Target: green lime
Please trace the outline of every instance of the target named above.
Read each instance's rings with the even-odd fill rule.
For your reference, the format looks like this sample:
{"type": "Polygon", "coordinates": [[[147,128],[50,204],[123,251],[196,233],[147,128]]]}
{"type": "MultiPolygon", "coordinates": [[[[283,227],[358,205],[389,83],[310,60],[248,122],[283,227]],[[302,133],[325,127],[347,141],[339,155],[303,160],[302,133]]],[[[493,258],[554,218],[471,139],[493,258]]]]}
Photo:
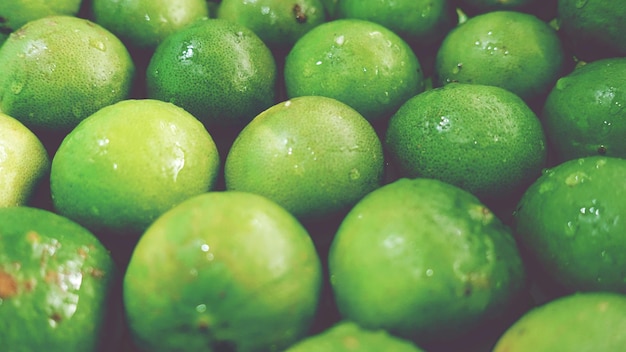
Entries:
{"type": "Polygon", "coordinates": [[[413,340],[421,347],[439,341],[454,340],[470,329],[498,316],[513,304],[525,285],[525,271],[515,242],[509,229],[484,205],[475,197],[462,189],[435,179],[418,178],[396,180],[368,194],[345,217],[334,238],[329,251],[329,266],[330,280],[338,308],[343,318],[353,321],[365,328],[386,330],[399,336],[413,340]]]}
{"type": "Polygon", "coordinates": [[[74,16],[78,14],[83,0],[8,0],[0,2],[0,32],[8,34],[20,28],[28,22],[45,17],[56,15],[61,15],[74,16]]]}
{"type": "Polygon", "coordinates": [[[440,179],[465,189],[485,200],[505,199],[528,185],[539,176],[546,160],[545,138],[540,121],[532,110],[516,95],[500,87],[473,84],[453,83],[418,94],[405,103],[390,119],[385,138],[385,144],[391,161],[401,177],[427,177],[440,179]]]}
{"type": "Polygon", "coordinates": [[[144,100],[125,100],[104,108],[90,116],[69,133],[60,146],[52,161],[50,186],[55,210],[97,233],[140,233],[162,213],[189,197],[213,189],[219,168],[219,158],[215,144],[209,134],[200,122],[187,112],[171,103],[148,99],[144,100]]]}
{"type": "Polygon", "coordinates": [[[148,97],[171,102],[185,109],[208,126],[221,125],[242,127],[259,113],[274,104],[277,72],[276,63],[270,50],[256,34],[243,25],[220,19],[206,19],[197,21],[166,38],[157,48],[148,65],[146,81],[148,97]]]}
{"type": "Polygon", "coordinates": [[[626,8],[620,1],[584,0],[558,0],[557,19],[559,30],[563,37],[564,42],[579,59],[591,61],[603,58],[622,56],[626,56],[626,40],[624,36],[626,29],[626,8]]]}
{"type": "Polygon", "coordinates": [[[0,207],[26,205],[38,185],[42,182],[49,171],[50,161],[48,154],[38,137],[16,119],[0,112],[0,207]]]}
{"type": "Polygon", "coordinates": [[[370,121],[382,120],[389,117],[407,99],[424,90],[424,79],[419,61],[408,44],[392,31],[376,23],[358,19],[340,19],[319,25],[300,38],[286,57],[284,70],[286,91],[289,98],[311,95],[324,96],[336,99],[351,106],[370,121]]]}
{"type": "Polygon", "coordinates": [[[458,22],[458,16],[454,6],[449,0],[372,0],[342,0],[338,2],[337,18],[357,18],[378,23],[392,30],[412,46],[420,48],[439,43],[445,36],[458,22]]]}
{"type": "Polygon", "coordinates": [[[626,293],[626,226],[622,218],[626,211],[626,185],[623,181],[626,170],[626,159],[610,157],[591,156],[567,161],[549,169],[526,190],[514,214],[514,232],[519,241],[537,264],[537,271],[565,291],[577,291],[600,290],[622,292],[626,293]]]}
{"type": "Polygon", "coordinates": [[[154,222],[140,239],[132,255],[124,280],[124,301],[130,329],[137,344],[149,351],[281,351],[306,335],[317,309],[322,275],[321,264],[311,238],[301,224],[283,208],[266,198],[250,193],[227,191],[206,193],[189,199],[167,212],[154,222]]]}
{"type": "Polygon", "coordinates": [[[454,82],[492,85],[502,87],[515,93],[528,102],[543,98],[565,70],[566,57],[558,33],[547,23],[532,15],[515,11],[494,11],[472,17],[451,31],[443,41],[436,55],[434,83],[439,86],[454,82]]]}
{"type": "Polygon", "coordinates": [[[110,324],[116,323],[112,301],[117,274],[115,265],[109,253],[92,233],[66,218],[45,210],[28,207],[0,208],[0,339],[3,351],[19,352],[40,351],[99,351],[106,342],[112,343],[117,337],[110,324]]]}
{"type": "Polygon", "coordinates": [[[91,8],[94,21],[109,30],[116,35],[131,47],[153,49],[169,35],[198,20],[209,16],[207,0],[179,0],[175,1],[163,0],[92,0],[91,8]]]}
{"type": "Polygon", "coordinates": [[[626,57],[603,59],[588,63],[579,67],[569,74],[558,80],[548,96],[541,114],[549,144],[554,152],[556,161],[560,162],[584,156],[599,155],[626,157],[626,71],[626,57]]]}
{"type": "Polygon", "coordinates": [[[326,352],[330,351],[335,352],[422,352],[422,350],[409,341],[390,335],[386,330],[372,330],[364,329],[353,322],[347,321],[341,321],[326,330],[316,335],[307,337],[289,348],[284,352],[326,352]]]}
{"type": "Polygon", "coordinates": [[[257,116],[238,135],[227,156],[224,169],[226,189],[257,193],[273,200],[284,207],[301,220],[321,220],[344,213],[366,194],[379,187],[383,181],[384,163],[382,145],[374,129],[365,118],[349,106],[334,99],[318,96],[306,96],[296,98],[277,104],[257,116]]]}
{"type": "Polygon", "coordinates": [[[222,0],[218,8],[217,17],[239,23],[251,29],[272,49],[290,49],[299,38],[314,27],[326,21],[325,10],[321,0],[259,0],[255,1],[241,0],[222,0]]]}
{"type": "Polygon", "coordinates": [[[55,131],[68,132],[86,117],[103,107],[124,99],[129,96],[135,70],[134,64],[126,48],[118,38],[100,26],[88,20],[69,16],[53,16],[32,21],[15,31],[0,48],[0,66],[3,70],[0,80],[0,111],[17,119],[40,136],[55,131]]]}
{"type": "Polygon", "coordinates": [[[540,352],[568,351],[591,352],[595,351],[612,352],[622,352],[626,343],[626,296],[619,294],[603,292],[593,292],[591,293],[579,293],[570,295],[553,300],[528,312],[509,328],[501,338],[493,351],[498,352],[525,352],[529,351],[540,352]]]}

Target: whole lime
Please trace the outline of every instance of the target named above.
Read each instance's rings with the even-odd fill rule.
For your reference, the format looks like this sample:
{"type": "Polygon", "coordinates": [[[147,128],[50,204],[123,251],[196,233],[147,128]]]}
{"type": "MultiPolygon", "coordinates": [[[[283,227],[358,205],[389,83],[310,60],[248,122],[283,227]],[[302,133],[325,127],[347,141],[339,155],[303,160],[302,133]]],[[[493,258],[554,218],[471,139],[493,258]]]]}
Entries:
{"type": "Polygon", "coordinates": [[[219,168],[219,158],[214,140],[200,122],[187,112],[173,104],[155,100],[125,100],[101,109],[86,119],[66,136],[52,160],[50,185],[54,207],[57,212],[81,224],[96,233],[137,234],[145,230],[149,224],[164,212],[187,198],[212,189],[215,184],[219,168]]]}
{"type": "Polygon", "coordinates": [[[370,193],[352,208],[339,227],[331,245],[328,258],[330,279],[337,305],[343,318],[370,329],[384,329],[396,335],[414,340],[421,347],[439,341],[454,340],[468,330],[498,316],[514,303],[525,285],[525,270],[514,239],[509,230],[490,210],[471,194],[455,186],[434,179],[419,178],[396,180],[370,193]]]}
{"type": "Polygon", "coordinates": [[[0,339],[3,351],[14,352],[41,351],[97,351],[118,338],[110,324],[116,323],[113,302],[117,270],[109,252],[92,233],[74,222],[49,211],[35,208],[19,207],[0,208],[0,339]]]}
{"type": "Polygon", "coordinates": [[[154,222],[140,239],[132,255],[124,280],[124,300],[130,330],[134,339],[139,346],[151,351],[281,351],[305,336],[317,309],[322,275],[320,261],[310,236],[301,224],[283,208],[266,198],[249,193],[228,191],[206,193],[189,199],[167,212],[154,222]]]}
{"type": "Polygon", "coordinates": [[[626,159],[613,157],[589,156],[564,162],[549,169],[526,190],[514,214],[514,234],[536,264],[535,277],[545,276],[551,284],[555,284],[565,292],[602,290],[626,293],[626,224],[623,216],[626,212],[626,185],[623,181],[626,170],[626,159]]]}

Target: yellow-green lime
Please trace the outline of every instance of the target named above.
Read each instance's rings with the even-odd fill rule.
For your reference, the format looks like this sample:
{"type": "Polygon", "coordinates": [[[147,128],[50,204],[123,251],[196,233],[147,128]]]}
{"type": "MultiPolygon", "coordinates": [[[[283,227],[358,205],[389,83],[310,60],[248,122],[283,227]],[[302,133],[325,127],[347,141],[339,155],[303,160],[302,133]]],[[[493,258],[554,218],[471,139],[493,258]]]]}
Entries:
{"type": "Polygon", "coordinates": [[[235,351],[281,351],[305,336],[311,324],[317,308],[322,277],[321,264],[310,236],[302,225],[282,207],[264,197],[244,192],[227,191],[223,192],[209,192],[189,199],[167,212],[154,222],[140,239],[133,253],[124,278],[124,302],[130,330],[138,346],[150,351],[205,351],[212,352],[235,351]]]}
{"type": "Polygon", "coordinates": [[[40,136],[55,131],[68,132],[85,118],[103,107],[124,99],[129,96],[135,70],[134,64],[126,48],[118,38],[102,27],[88,20],[70,16],[51,16],[29,22],[14,32],[0,48],[0,66],[4,72],[0,76],[0,111],[17,119],[40,136]]]}
{"type": "Polygon", "coordinates": [[[341,19],[321,24],[308,32],[298,40],[286,57],[284,71],[286,92],[289,98],[314,95],[330,97],[347,104],[355,109],[371,122],[383,120],[393,114],[399,106],[412,96],[424,90],[424,78],[419,61],[409,45],[395,33],[383,26],[374,22],[357,19],[341,19]]]}
{"type": "Polygon", "coordinates": [[[19,352],[36,351],[98,351],[113,347],[119,337],[113,324],[118,323],[116,313],[119,307],[113,306],[116,290],[117,270],[109,252],[92,233],[76,223],[54,213],[42,209],[21,207],[0,208],[0,340],[3,351],[19,352]]]}
{"type": "Polygon", "coordinates": [[[301,220],[324,220],[344,213],[366,194],[379,187],[383,181],[384,163],[382,145],[374,129],[362,115],[347,105],[335,99],[318,96],[306,96],[291,99],[273,106],[257,116],[237,136],[227,156],[224,169],[226,189],[244,191],[262,195],[277,202],[301,220]]]}
{"type": "Polygon", "coordinates": [[[31,198],[35,189],[45,178],[49,171],[50,165],[49,155],[39,139],[36,135],[16,119],[0,112],[0,207],[17,206],[26,205],[31,198]]]}
{"type": "Polygon", "coordinates": [[[391,118],[385,136],[385,144],[391,161],[401,177],[426,177],[439,179],[467,190],[484,200],[506,199],[539,177],[547,156],[545,136],[539,119],[523,100],[511,92],[499,87],[464,83],[455,83],[423,92],[407,101],[391,118]]]}
{"type": "Polygon", "coordinates": [[[153,49],[169,35],[198,20],[209,16],[207,0],[179,0],[175,1],[163,0],[93,0],[91,6],[94,21],[106,28],[115,34],[132,48],[153,49]]]}
{"type": "Polygon", "coordinates": [[[135,234],[143,232],[159,215],[187,198],[213,189],[219,170],[219,156],[213,139],[201,123],[186,111],[170,103],[147,99],[143,100],[125,100],[101,109],[86,119],[66,136],[52,160],[50,185],[54,206],[57,212],[81,224],[96,233],[135,234]]]}
{"type": "Polygon", "coordinates": [[[599,155],[613,156],[626,158],[626,58],[621,57],[597,60],[578,67],[571,73],[559,79],[546,99],[541,115],[544,125],[547,138],[557,163],[584,156],[599,155]]]}
{"type": "Polygon", "coordinates": [[[557,32],[547,23],[533,15],[515,11],[493,11],[469,18],[466,22],[450,31],[442,43],[436,55],[434,85],[439,86],[454,82],[492,85],[502,87],[515,93],[527,101],[541,100],[565,70],[566,56],[557,32]]]}
{"type": "Polygon", "coordinates": [[[422,352],[422,350],[410,341],[396,337],[381,329],[373,330],[365,329],[353,322],[349,321],[340,321],[319,334],[307,337],[288,348],[285,352],[326,352],[330,351],[337,352],[422,352]]]}
{"type": "Polygon", "coordinates": [[[573,294],[550,301],[529,311],[510,327],[500,339],[493,352],[524,352],[585,351],[622,352],[626,343],[626,335],[622,332],[626,331],[626,296],[619,294],[603,292],[573,294]]]}
{"type": "Polygon", "coordinates": [[[78,14],[83,0],[11,0],[0,2],[0,32],[7,34],[12,32],[18,29],[30,21],[49,16],[60,15],[74,16],[78,14]]]}
{"type": "Polygon", "coordinates": [[[567,161],[550,168],[525,191],[514,214],[514,233],[536,265],[535,278],[545,277],[549,283],[566,292],[603,290],[626,293],[626,223],[623,218],[626,213],[626,184],[623,179],[626,174],[626,159],[613,157],[591,156],[567,161]]]}
{"type": "Polygon", "coordinates": [[[329,251],[329,268],[330,280],[338,308],[343,318],[370,329],[383,329],[399,336],[413,340],[420,346],[430,346],[442,341],[454,341],[466,332],[502,315],[510,307],[519,303],[516,299],[525,286],[525,270],[514,239],[509,229],[482,203],[473,195],[457,187],[435,179],[419,178],[396,180],[370,193],[355,205],[340,224],[329,251]]]}
{"type": "Polygon", "coordinates": [[[259,113],[274,104],[277,72],[276,63],[270,50],[254,32],[241,24],[221,19],[203,19],[183,28],[165,39],[157,48],[148,65],[146,81],[148,97],[171,102],[185,109],[209,127],[216,125],[242,127],[259,113]]]}

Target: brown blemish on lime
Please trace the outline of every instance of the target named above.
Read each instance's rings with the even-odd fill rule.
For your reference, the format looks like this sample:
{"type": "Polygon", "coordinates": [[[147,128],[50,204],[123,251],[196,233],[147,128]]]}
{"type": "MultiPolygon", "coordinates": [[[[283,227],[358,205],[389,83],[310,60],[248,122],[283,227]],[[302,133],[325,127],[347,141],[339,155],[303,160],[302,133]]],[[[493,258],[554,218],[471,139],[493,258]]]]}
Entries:
{"type": "Polygon", "coordinates": [[[31,231],[26,234],[26,238],[29,243],[37,243],[40,241],[40,237],[38,233],[34,231],[31,231]]]}
{"type": "Polygon", "coordinates": [[[83,259],[85,259],[86,258],[88,254],[88,250],[87,250],[83,247],[82,247],[77,250],[79,256],[83,259]]]}
{"type": "Polygon", "coordinates": [[[0,269],[0,299],[6,299],[16,295],[18,292],[18,284],[14,277],[10,274],[0,269]]]}
{"type": "Polygon", "coordinates": [[[23,286],[25,291],[27,292],[31,292],[35,289],[36,283],[36,281],[31,279],[32,280],[27,280],[23,282],[23,286]]]}
{"type": "Polygon", "coordinates": [[[47,271],[44,277],[45,282],[48,283],[54,283],[58,282],[58,273],[53,271],[47,271]]]}
{"type": "Polygon", "coordinates": [[[88,274],[92,277],[98,279],[100,279],[104,277],[105,276],[105,272],[99,269],[95,268],[91,268],[88,270],[88,274]]]}
{"type": "Polygon", "coordinates": [[[299,4],[295,4],[293,8],[293,13],[295,16],[296,21],[299,23],[306,23],[307,19],[307,17],[305,13],[303,12],[301,7],[299,4]]]}
{"type": "Polygon", "coordinates": [[[50,319],[56,323],[59,323],[62,319],[61,315],[57,312],[55,312],[51,314],[50,319]]]}

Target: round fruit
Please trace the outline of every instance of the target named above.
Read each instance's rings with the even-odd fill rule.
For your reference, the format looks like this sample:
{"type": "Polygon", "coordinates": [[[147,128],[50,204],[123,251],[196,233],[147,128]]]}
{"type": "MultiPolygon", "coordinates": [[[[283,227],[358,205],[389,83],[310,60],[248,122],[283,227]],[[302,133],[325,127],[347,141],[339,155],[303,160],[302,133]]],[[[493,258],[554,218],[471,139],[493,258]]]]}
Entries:
{"type": "Polygon", "coordinates": [[[380,186],[383,181],[384,163],[382,145],[375,131],[365,118],[352,108],[334,99],[316,96],[307,96],[292,99],[274,106],[260,114],[238,135],[229,152],[225,164],[225,181],[227,189],[251,192],[262,195],[277,202],[301,220],[319,220],[344,213],[366,194],[380,186]]]}
{"type": "Polygon", "coordinates": [[[555,30],[547,23],[532,15],[514,11],[494,11],[472,17],[451,31],[442,42],[436,57],[434,83],[439,86],[454,82],[493,85],[510,90],[529,102],[544,97],[564,71],[565,57],[561,42],[555,30]]]}
{"type": "Polygon", "coordinates": [[[399,179],[368,194],[350,211],[341,224],[330,247],[329,258],[330,279],[337,305],[342,317],[355,322],[364,328],[382,329],[417,342],[421,347],[436,341],[453,340],[469,329],[499,315],[512,304],[525,285],[525,273],[517,247],[508,227],[504,226],[493,213],[471,194],[447,183],[432,179],[419,178],[415,179],[399,179]]]}
{"type": "Polygon", "coordinates": [[[169,35],[194,22],[209,15],[207,0],[179,0],[175,1],[165,0],[93,0],[91,5],[94,21],[111,31],[133,48],[144,48],[153,49],[169,35]]]}
{"type": "Polygon", "coordinates": [[[326,14],[321,0],[261,0],[257,1],[237,0],[222,0],[218,8],[217,17],[239,23],[251,29],[272,49],[289,49],[300,37],[313,28],[326,21],[326,14]]]}
{"type": "Polygon", "coordinates": [[[548,96],[541,115],[550,147],[554,152],[556,161],[560,162],[584,156],[599,155],[626,157],[626,58],[609,58],[588,63],[579,67],[568,75],[558,80],[548,96]]]}
{"type": "Polygon", "coordinates": [[[124,301],[131,333],[139,346],[151,351],[280,351],[305,336],[316,311],[321,283],[321,265],[311,238],[299,222],[280,206],[263,197],[248,193],[228,191],[206,193],[192,198],[180,204],[155,221],[140,239],[132,255],[124,280],[124,301]]]}
{"type": "Polygon", "coordinates": [[[620,2],[596,0],[558,0],[557,17],[560,32],[563,36],[565,42],[579,59],[590,61],[609,57],[626,56],[626,40],[624,36],[626,32],[626,8],[620,2]]]}
{"type": "Polygon", "coordinates": [[[370,330],[364,329],[353,322],[347,321],[341,321],[319,334],[305,338],[289,348],[284,352],[325,352],[329,351],[338,352],[378,352],[382,351],[397,352],[422,352],[422,350],[410,342],[391,335],[386,330],[370,330]]]}
{"type": "Polygon", "coordinates": [[[618,294],[602,292],[578,293],[556,299],[529,311],[512,326],[506,332],[500,339],[493,352],[523,352],[530,351],[541,352],[564,351],[592,351],[619,352],[623,350],[626,345],[626,337],[623,333],[626,329],[626,296],[618,294]]]}
{"type": "Polygon", "coordinates": [[[216,147],[211,137],[200,122],[184,110],[172,104],[154,100],[125,100],[102,109],[87,118],[64,139],[52,161],[50,186],[55,209],[61,214],[76,221],[94,232],[127,233],[140,233],[161,214],[176,204],[194,195],[205,192],[213,188],[219,168],[219,158],[216,147]]]}
{"type": "Polygon", "coordinates": [[[45,17],[56,15],[61,15],[74,16],[78,14],[82,0],[12,0],[0,2],[0,32],[5,33],[11,33],[24,25],[28,22],[45,17]]]}
{"type": "Polygon", "coordinates": [[[47,152],[39,139],[30,130],[17,120],[0,112],[0,207],[27,205],[35,189],[49,172],[50,160],[47,152]]]}
{"type": "Polygon", "coordinates": [[[148,97],[171,102],[185,109],[209,127],[214,125],[242,127],[259,113],[274,104],[277,68],[275,61],[270,50],[256,34],[240,24],[220,19],[206,19],[197,21],[166,38],[157,48],[148,65],[146,81],[148,97]]]}
{"type": "Polygon", "coordinates": [[[70,220],[45,210],[27,207],[0,208],[0,340],[4,351],[96,351],[103,347],[106,341],[111,342],[117,337],[111,331],[115,309],[111,306],[117,274],[114,263],[109,253],[92,233],[70,220]]]}
{"type": "Polygon", "coordinates": [[[67,132],[88,116],[103,107],[124,99],[129,96],[135,70],[134,64],[126,48],[118,38],[100,26],[85,19],[68,16],[53,16],[31,21],[13,33],[0,48],[0,65],[4,73],[0,76],[0,111],[17,119],[38,134],[59,131],[67,132]]]}
{"type": "Polygon", "coordinates": [[[623,217],[626,212],[626,184],[623,179],[626,174],[626,159],[608,157],[594,156],[570,160],[549,169],[526,190],[514,214],[514,233],[536,263],[538,273],[568,292],[596,290],[613,291],[626,293],[626,224],[623,217]]]}
{"type": "Polygon", "coordinates": [[[531,109],[516,95],[502,88],[482,85],[456,83],[429,90],[410,99],[390,119],[385,138],[387,150],[401,177],[422,177],[437,178],[465,189],[485,200],[503,199],[527,186],[539,176],[546,160],[545,138],[540,121],[531,109]]]}
{"type": "Polygon", "coordinates": [[[286,57],[284,70],[286,91],[289,98],[314,95],[334,98],[352,107],[370,121],[381,120],[390,116],[407,99],[424,90],[424,80],[419,61],[408,44],[392,31],[376,23],[357,19],[340,19],[319,25],[300,38],[286,57]]]}
{"type": "Polygon", "coordinates": [[[425,47],[440,42],[451,28],[457,24],[458,16],[451,2],[447,0],[404,0],[400,1],[390,0],[342,0],[338,2],[337,18],[357,18],[378,23],[392,30],[414,47],[425,47]]]}

